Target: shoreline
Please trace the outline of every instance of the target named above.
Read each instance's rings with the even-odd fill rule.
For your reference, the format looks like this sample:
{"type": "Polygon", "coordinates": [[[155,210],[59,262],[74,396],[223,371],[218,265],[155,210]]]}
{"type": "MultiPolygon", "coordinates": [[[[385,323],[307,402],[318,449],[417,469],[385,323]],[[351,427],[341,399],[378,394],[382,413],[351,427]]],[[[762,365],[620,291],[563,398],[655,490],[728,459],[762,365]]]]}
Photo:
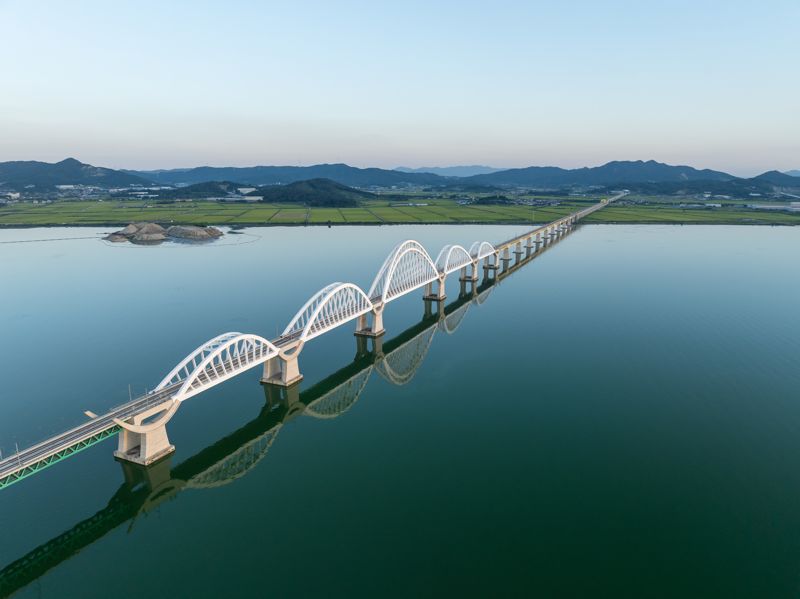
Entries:
{"type": "MultiPolygon", "coordinates": [[[[546,224],[550,221],[534,222],[523,220],[507,220],[489,221],[482,220],[478,221],[460,221],[376,222],[363,221],[322,223],[318,222],[298,223],[294,222],[282,223],[217,223],[212,226],[229,228],[233,231],[249,228],[288,227],[351,227],[412,226],[445,225],[450,226],[473,225],[507,225],[512,226],[525,225],[538,226],[546,224]]],[[[581,225],[670,225],[689,226],[693,225],[758,226],[784,226],[789,227],[800,226],[800,221],[795,223],[779,222],[706,221],[708,222],[692,221],[624,220],[626,221],[609,220],[605,221],[582,222],[581,225]]],[[[127,226],[128,223],[118,221],[100,223],[12,224],[0,223],[0,229],[65,228],[94,228],[127,226]]],[[[176,223],[172,222],[167,225],[185,225],[189,223],[176,223]]]]}

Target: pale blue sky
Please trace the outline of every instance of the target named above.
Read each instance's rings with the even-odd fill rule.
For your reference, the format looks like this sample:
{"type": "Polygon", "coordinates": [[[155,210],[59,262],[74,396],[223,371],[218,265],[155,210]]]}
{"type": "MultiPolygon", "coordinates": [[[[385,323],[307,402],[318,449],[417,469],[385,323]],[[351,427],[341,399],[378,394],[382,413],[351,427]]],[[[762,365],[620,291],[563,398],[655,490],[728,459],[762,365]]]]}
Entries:
{"type": "Polygon", "coordinates": [[[334,162],[383,167],[482,163],[505,167],[533,165],[585,166],[617,159],[651,159],[750,174],[773,168],[800,168],[800,4],[797,0],[752,2],[704,1],[418,2],[205,2],[0,0],[0,160],[25,159],[58,160],[70,155],[90,163],[114,167],[163,168],[200,165],[306,164],[334,162]]]}

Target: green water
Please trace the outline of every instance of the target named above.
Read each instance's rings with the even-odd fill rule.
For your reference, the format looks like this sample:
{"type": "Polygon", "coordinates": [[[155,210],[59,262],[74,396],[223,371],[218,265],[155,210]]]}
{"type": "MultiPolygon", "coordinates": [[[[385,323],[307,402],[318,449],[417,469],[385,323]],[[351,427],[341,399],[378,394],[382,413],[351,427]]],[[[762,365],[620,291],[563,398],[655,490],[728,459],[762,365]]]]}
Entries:
{"type": "MultiPolygon", "coordinates": [[[[111,456],[116,440],[107,441],[0,493],[0,569],[15,561],[20,597],[420,596],[795,597],[800,589],[800,343],[800,228],[604,226],[583,226],[481,295],[480,300],[458,300],[458,282],[449,283],[446,322],[425,314],[420,292],[388,305],[383,353],[358,357],[351,324],[309,343],[299,359],[305,378],[296,396],[277,398],[259,384],[257,369],[188,400],[168,426],[177,451],[154,471],[127,473],[111,456]]],[[[394,243],[418,238],[434,255],[444,243],[506,239],[521,227],[252,228],[208,246],[122,247],[92,239],[101,229],[0,230],[0,242],[77,237],[83,239],[0,244],[1,328],[0,446],[4,455],[81,421],[83,409],[99,412],[155,385],[186,353],[207,339],[230,329],[273,337],[312,293],[333,280],[351,281],[366,288],[394,243]]]]}

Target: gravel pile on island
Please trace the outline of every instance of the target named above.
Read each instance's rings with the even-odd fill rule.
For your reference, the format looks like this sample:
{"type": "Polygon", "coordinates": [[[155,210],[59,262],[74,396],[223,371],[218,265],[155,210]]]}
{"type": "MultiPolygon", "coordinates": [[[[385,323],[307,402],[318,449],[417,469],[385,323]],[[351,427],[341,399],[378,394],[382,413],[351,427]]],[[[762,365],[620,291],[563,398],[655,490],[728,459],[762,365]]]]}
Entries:
{"type": "Polygon", "coordinates": [[[195,240],[208,240],[217,238],[223,235],[222,231],[213,227],[204,227],[177,225],[175,226],[171,226],[167,231],[167,235],[171,237],[176,238],[195,240]]]}
{"type": "Polygon", "coordinates": [[[203,227],[184,225],[171,226],[167,229],[155,223],[141,223],[131,223],[124,228],[108,235],[105,239],[112,242],[123,242],[127,241],[140,244],[157,244],[171,238],[194,241],[205,241],[215,239],[222,236],[223,232],[213,227],[203,227]]]}

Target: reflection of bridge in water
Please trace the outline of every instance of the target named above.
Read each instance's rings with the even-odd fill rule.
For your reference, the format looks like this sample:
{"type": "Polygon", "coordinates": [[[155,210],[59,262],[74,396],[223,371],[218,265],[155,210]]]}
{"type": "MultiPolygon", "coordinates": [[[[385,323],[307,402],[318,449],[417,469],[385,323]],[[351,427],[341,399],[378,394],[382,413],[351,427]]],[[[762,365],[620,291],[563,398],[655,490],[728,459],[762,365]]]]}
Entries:
{"type": "MultiPolygon", "coordinates": [[[[228,332],[207,341],[179,362],[153,390],[99,416],[87,410],[90,421],[0,460],[0,490],[65,459],[111,436],[120,435],[116,458],[146,465],[163,458],[174,450],[168,438],[166,426],[184,401],[252,368],[263,365],[263,381],[279,387],[291,387],[302,379],[298,358],[306,343],[323,334],[351,321],[357,321],[356,336],[375,340],[384,334],[383,313],[387,304],[415,290],[424,289],[425,303],[445,301],[445,281],[449,275],[458,272],[462,290],[478,286],[478,269],[483,264],[484,283],[495,276],[498,270],[508,270],[512,261],[518,264],[525,257],[565,236],[578,221],[618,198],[621,194],[538,227],[496,245],[478,240],[468,248],[457,245],[446,245],[434,260],[418,242],[410,240],[398,244],[381,266],[367,293],[352,283],[332,283],[306,301],[277,339],[268,340],[258,335],[228,332]]],[[[394,376],[391,363],[385,362],[379,367],[387,377],[394,376]]]]}
{"type": "Polygon", "coordinates": [[[129,520],[131,530],[138,515],[146,514],[160,504],[175,499],[184,489],[210,489],[230,484],[254,469],[265,457],[284,425],[300,415],[329,420],[342,416],[356,404],[374,373],[394,385],[405,385],[411,381],[423,362],[436,334],[454,334],[461,325],[468,311],[484,303],[496,285],[545,251],[546,247],[530,248],[480,286],[470,286],[462,281],[459,297],[448,305],[430,300],[426,301],[423,320],[391,339],[356,337],[356,356],[350,364],[304,391],[297,386],[283,387],[263,383],[266,402],[257,416],[236,431],[199,452],[173,468],[170,456],[147,467],[121,460],[125,482],[100,511],[0,570],[0,596],[7,596],[21,589],[129,520]]]}

